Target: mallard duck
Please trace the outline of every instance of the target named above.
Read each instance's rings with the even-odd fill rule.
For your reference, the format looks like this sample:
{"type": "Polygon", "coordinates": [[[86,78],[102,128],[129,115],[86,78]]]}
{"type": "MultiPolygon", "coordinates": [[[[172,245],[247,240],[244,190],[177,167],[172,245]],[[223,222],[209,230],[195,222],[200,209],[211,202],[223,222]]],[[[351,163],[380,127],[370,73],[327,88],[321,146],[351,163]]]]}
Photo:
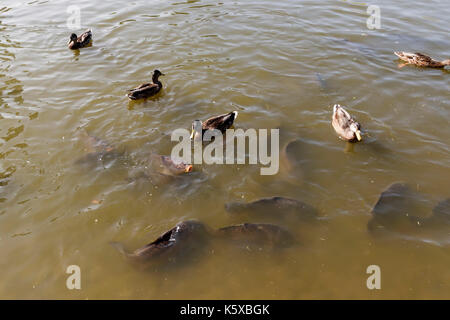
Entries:
{"type": "Polygon", "coordinates": [[[232,126],[234,121],[237,118],[238,112],[234,111],[229,113],[220,115],[218,116],[212,117],[203,122],[199,120],[195,120],[192,125],[191,139],[201,139],[205,131],[210,130],[215,130],[213,129],[219,130],[223,133],[232,126]],[[195,128],[197,123],[201,124],[202,132],[201,138],[198,129],[198,132],[195,128]]]}
{"type": "Polygon", "coordinates": [[[332,123],[334,129],[339,136],[343,139],[352,142],[361,141],[362,139],[360,129],[361,127],[359,123],[351,117],[351,115],[342,107],[338,104],[335,104],[333,108],[332,123]]]}
{"type": "Polygon", "coordinates": [[[78,37],[75,33],[71,33],[70,39],[68,43],[68,47],[73,50],[74,50],[85,47],[91,44],[92,40],[92,31],[89,29],[78,37]]]}
{"type": "Polygon", "coordinates": [[[133,89],[129,90],[129,93],[126,95],[132,100],[134,100],[146,98],[156,95],[161,89],[162,88],[162,84],[159,80],[159,76],[163,76],[165,75],[158,70],[154,70],[152,78],[152,83],[148,83],[142,84],[139,86],[133,89]]]}
{"type": "Polygon", "coordinates": [[[393,53],[400,58],[403,61],[407,62],[407,64],[412,64],[423,67],[440,68],[450,65],[450,59],[445,60],[441,61],[437,61],[426,55],[419,53],[396,52],[393,53]]]}

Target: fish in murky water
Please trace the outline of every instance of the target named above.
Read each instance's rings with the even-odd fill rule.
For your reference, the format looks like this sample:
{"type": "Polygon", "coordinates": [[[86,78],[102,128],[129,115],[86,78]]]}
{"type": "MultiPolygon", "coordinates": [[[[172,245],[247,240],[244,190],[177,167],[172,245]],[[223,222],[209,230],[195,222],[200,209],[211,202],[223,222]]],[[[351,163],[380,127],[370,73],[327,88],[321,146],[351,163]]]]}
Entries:
{"type": "Polygon", "coordinates": [[[323,77],[320,73],[316,72],[315,74],[317,79],[317,81],[321,90],[326,92],[327,90],[328,92],[329,87],[328,83],[323,77]]]}
{"type": "Polygon", "coordinates": [[[216,236],[230,243],[232,243],[249,250],[273,249],[278,248],[289,247],[296,243],[294,237],[286,230],[278,226],[270,224],[262,224],[244,223],[244,224],[225,227],[221,228],[216,231],[216,236]]]}
{"type": "Polygon", "coordinates": [[[193,165],[185,163],[181,160],[172,158],[171,157],[157,154],[151,154],[144,162],[140,168],[138,168],[130,173],[130,181],[141,179],[149,180],[154,185],[161,185],[170,183],[176,181],[180,181],[189,173],[193,171],[193,165]]]}
{"type": "Polygon", "coordinates": [[[426,227],[432,228],[447,229],[448,232],[450,232],[450,198],[440,202],[433,208],[431,216],[424,220],[423,223],[426,227]]]}
{"type": "Polygon", "coordinates": [[[392,234],[411,237],[418,240],[429,240],[441,242],[447,242],[450,234],[450,198],[441,202],[433,209],[431,214],[425,215],[416,214],[421,211],[420,206],[424,199],[420,194],[411,190],[407,184],[403,183],[394,183],[382,192],[372,211],[373,216],[368,224],[368,229],[372,234],[383,235],[392,234]]]}
{"type": "Polygon", "coordinates": [[[352,41],[347,39],[328,38],[329,40],[339,46],[339,50],[344,48],[351,51],[356,51],[362,55],[367,58],[378,58],[378,56],[375,48],[369,46],[364,44],[364,43],[352,41]]]}
{"type": "Polygon", "coordinates": [[[132,252],[127,251],[121,243],[111,241],[111,245],[117,249],[121,253],[131,262],[143,267],[148,267],[152,265],[171,263],[175,263],[185,259],[187,260],[207,243],[210,238],[210,233],[208,229],[203,223],[192,220],[182,222],[178,223],[175,227],[166,232],[154,241],[132,252]]]}
{"type": "Polygon", "coordinates": [[[280,177],[284,180],[297,186],[299,186],[303,183],[304,179],[304,173],[300,165],[301,159],[298,155],[301,154],[298,150],[298,145],[297,140],[292,140],[287,143],[282,149],[280,155],[280,177]]]}
{"type": "Polygon", "coordinates": [[[269,224],[258,224],[248,223],[224,227],[217,230],[212,230],[204,224],[198,221],[191,220],[178,223],[175,227],[166,232],[154,241],[148,244],[143,247],[130,252],[126,249],[122,243],[116,242],[109,242],[115,248],[130,262],[140,268],[154,267],[163,265],[178,264],[192,261],[194,257],[198,257],[212,240],[218,240],[230,244],[236,245],[251,251],[255,250],[259,251],[263,250],[289,247],[297,243],[293,236],[286,230],[278,226],[269,224]]]}
{"type": "Polygon", "coordinates": [[[180,175],[186,173],[192,172],[193,168],[191,164],[184,163],[182,160],[169,157],[169,156],[160,155],[156,154],[152,154],[150,157],[150,170],[153,172],[157,172],[166,175],[173,176],[180,175]]]}
{"type": "Polygon", "coordinates": [[[232,214],[247,214],[255,219],[257,218],[274,220],[275,219],[279,220],[300,221],[305,220],[312,221],[317,217],[317,213],[316,209],[309,205],[298,200],[276,196],[274,197],[264,198],[248,203],[234,202],[228,203],[224,206],[228,212],[232,214]]]}
{"type": "Polygon", "coordinates": [[[80,138],[84,145],[84,150],[86,153],[83,157],[79,158],[75,163],[79,165],[94,167],[100,164],[104,165],[111,162],[121,157],[125,154],[116,150],[112,145],[105,141],[97,137],[90,135],[84,130],[80,132],[80,138]]]}
{"type": "Polygon", "coordinates": [[[369,222],[368,227],[369,231],[374,232],[390,231],[403,232],[409,232],[416,228],[419,218],[410,213],[414,211],[413,205],[414,199],[418,196],[404,183],[399,182],[391,185],[385,190],[381,194],[372,211],[373,218],[369,222]]]}

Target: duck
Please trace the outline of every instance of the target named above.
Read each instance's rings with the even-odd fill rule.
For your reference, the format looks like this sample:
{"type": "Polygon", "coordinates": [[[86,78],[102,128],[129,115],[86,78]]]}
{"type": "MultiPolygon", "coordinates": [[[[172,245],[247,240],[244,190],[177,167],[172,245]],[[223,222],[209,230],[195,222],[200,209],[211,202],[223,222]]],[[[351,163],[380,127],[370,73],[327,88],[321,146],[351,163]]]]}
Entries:
{"type": "Polygon", "coordinates": [[[205,121],[196,120],[192,123],[192,127],[191,138],[192,139],[198,140],[202,138],[204,133],[208,130],[219,130],[223,134],[227,129],[231,128],[234,122],[238,115],[238,111],[233,111],[228,113],[216,116],[210,118],[205,121]],[[196,130],[197,124],[200,128],[200,124],[201,126],[202,132],[200,136],[200,130],[196,130]]]}
{"type": "Polygon", "coordinates": [[[443,68],[450,65],[450,59],[439,61],[433,59],[429,56],[419,53],[398,52],[394,52],[395,55],[399,57],[402,61],[404,61],[408,64],[413,64],[422,67],[439,68],[443,68]]]}
{"type": "Polygon", "coordinates": [[[356,142],[362,140],[361,133],[361,127],[359,123],[341,106],[339,104],[335,104],[333,108],[332,125],[337,134],[344,140],[351,142],[356,142]]]}
{"type": "Polygon", "coordinates": [[[153,73],[152,79],[152,83],[148,83],[142,84],[139,86],[133,89],[129,90],[129,93],[127,94],[128,98],[132,100],[136,100],[150,97],[156,95],[162,88],[163,87],[161,82],[159,81],[159,77],[165,75],[158,70],[156,69],[153,73]]]}
{"type": "Polygon", "coordinates": [[[89,29],[80,35],[79,37],[74,33],[71,34],[68,44],[69,49],[76,50],[85,47],[89,46],[92,42],[92,31],[89,29]]]}

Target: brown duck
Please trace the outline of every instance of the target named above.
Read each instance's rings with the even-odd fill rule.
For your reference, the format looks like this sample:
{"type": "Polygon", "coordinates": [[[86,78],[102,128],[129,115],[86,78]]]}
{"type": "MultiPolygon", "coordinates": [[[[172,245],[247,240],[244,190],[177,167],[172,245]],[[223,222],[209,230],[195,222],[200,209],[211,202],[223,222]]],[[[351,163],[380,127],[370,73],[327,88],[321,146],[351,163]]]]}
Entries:
{"type": "Polygon", "coordinates": [[[342,107],[338,104],[335,104],[333,108],[332,125],[337,134],[343,139],[350,142],[356,142],[362,140],[361,133],[361,127],[359,123],[342,107]]]}
{"type": "Polygon", "coordinates": [[[79,37],[74,33],[71,34],[68,46],[70,49],[75,50],[88,46],[92,43],[92,32],[90,29],[80,35],[79,37]]]}
{"type": "Polygon", "coordinates": [[[199,120],[195,120],[192,125],[191,139],[201,139],[204,133],[208,130],[218,130],[223,133],[233,125],[234,121],[237,117],[238,113],[236,110],[232,112],[212,117],[203,122],[199,120]],[[201,124],[202,135],[200,137],[200,128],[196,129],[197,124],[201,124]]]}
{"type": "Polygon", "coordinates": [[[160,91],[162,87],[162,83],[159,81],[159,77],[165,75],[158,70],[154,70],[152,78],[152,83],[148,83],[142,84],[139,86],[133,89],[129,90],[129,93],[126,95],[132,100],[136,100],[150,97],[155,95],[160,91]]]}
{"type": "Polygon", "coordinates": [[[406,64],[413,64],[422,67],[439,68],[443,68],[446,66],[450,65],[450,59],[445,60],[441,61],[437,61],[426,55],[419,53],[398,52],[394,52],[395,55],[398,56],[401,60],[406,62],[406,64]]]}

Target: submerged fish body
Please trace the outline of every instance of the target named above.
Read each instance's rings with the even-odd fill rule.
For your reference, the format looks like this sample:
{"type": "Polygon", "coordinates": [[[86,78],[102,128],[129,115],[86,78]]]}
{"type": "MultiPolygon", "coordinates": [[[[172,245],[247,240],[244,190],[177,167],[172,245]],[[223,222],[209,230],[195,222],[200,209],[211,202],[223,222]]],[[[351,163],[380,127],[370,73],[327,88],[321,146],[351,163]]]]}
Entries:
{"type": "Polygon", "coordinates": [[[408,186],[404,183],[394,183],[382,192],[378,200],[374,206],[372,212],[375,217],[403,217],[403,212],[402,208],[406,206],[408,201],[408,197],[411,191],[408,186]]]}
{"type": "Polygon", "coordinates": [[[75,161],[75,164],[85,166],[94,167],[100,164],[105,165],[105,163],[110,163],[123,156],[125,154],[116,150],[112,145],[105,141],[97,137],[90,135],[85,131],[81,131],[81,137],[80,137],[84,145],[84,150],[86,154],[75,161]]]}
{"type": "Polygon", "coordinates": [[[115,242],[110,243],[123,254],[128,260],[141,266],[147,266],[168,263],[175,263],[182,259],[189,259],[194,252],[199,250],[209,239],[210,234],[206,226],[200,222],[191,220],[178,223],[175,227],[166,232],[150,243],[132,252],[127,251],[122,244],[115,242]]]}
{"type": "Polygon", "coordinates": [[[369,222],[368,227],[369,231],[374,233],[387,231],[400,232],[409,232],[416,228],[415,226],[420,219],[410,214],[411,202],[416,196],[408,186],[407,184],[400,182],[392,184],[381,193],[379,198],[374,206],[372,210],[372,218],[369,222]]]}
{"type": "Polygon", "coordinates": [[[226,210],[231,214],[248,214],[254,218],[286,220],[313,220],[317,217],[317,213],[316,209],[309,205],[298,200],[276,196],[274,197],[264,198],[248,203],[235,202],[227,203],[225,206],[226,210]]]}
{"type": "Polygon", "coordinates": [[[272,250],[286,248],[294,245],[296,241],[290,232],[281,227],[272,224],[248,223],[224,227],[214,231],[202,223],[194,220],[190,220],[178,223],[175,227],[166,232],[150,243],[133,251],[128,251],[122,243],[116,242],[109,243],[120,252],[129,262],[142,269],[146,269],[150,267],[165,266],[175,265],[180,266],[190,261],[204,253],[207,246],[212,243],[220,243],[231,244],[251,251],[272,250]]]}
{"type": "Polygon", "coordinates": [[[440,202],[434,207],[432,211],[432,215],[427,219],[425,221],[425,225],[428,226],[435,228],[443,229],[445,228],[449,233],[450,231],[450,198],[447,198],[447,199],[440,202]]]}
{"type": "Polygon", "coordinates": [[[317,72],[315,73],[318,84],[320,88],[320,90],[327,92],[329,88],[329,86],[327,82],[320,73],[317,72]]]}
{"type": "Polygon", "coordinates": [[[290,247],[295,243],[293,236],[285,229],[275,225],[269,224],[262,224],[244,223],[244,224],[225,227],[218,229],[216,233],[216,236],[230,243],[236,244],[247,249],[255,249],[259,250],[264,249],[270,249],[290,247]]]}
{"type": "Polygon", "coordinates": [[[181,160],[172,158],[168,156],[161,155],[155,154],[150,155],[150,166],[151,173],[157,173],[170,176],[175,176],[191,172],[193,168],[193,166],[189,164],[185,163],[181,160]]]}
{"type": "Polygon", "coordinates": [[[413,191],[404,183],[394,183],[382,192],[372,211],[372,217],[368,224],[368,230],[375,235],[381,235],[394,234],[406,236],[411,236],[418,239],[425,239],[437,241],[448,241],[448,237],[450,230],[450,199],[442,200],[432,211],[432,213],[426,216],[419,216],[415,214],[417,205],[422,199],[421,195],[413,191]],[[443,235],[447,240],[442,238],[443,235]]]}

